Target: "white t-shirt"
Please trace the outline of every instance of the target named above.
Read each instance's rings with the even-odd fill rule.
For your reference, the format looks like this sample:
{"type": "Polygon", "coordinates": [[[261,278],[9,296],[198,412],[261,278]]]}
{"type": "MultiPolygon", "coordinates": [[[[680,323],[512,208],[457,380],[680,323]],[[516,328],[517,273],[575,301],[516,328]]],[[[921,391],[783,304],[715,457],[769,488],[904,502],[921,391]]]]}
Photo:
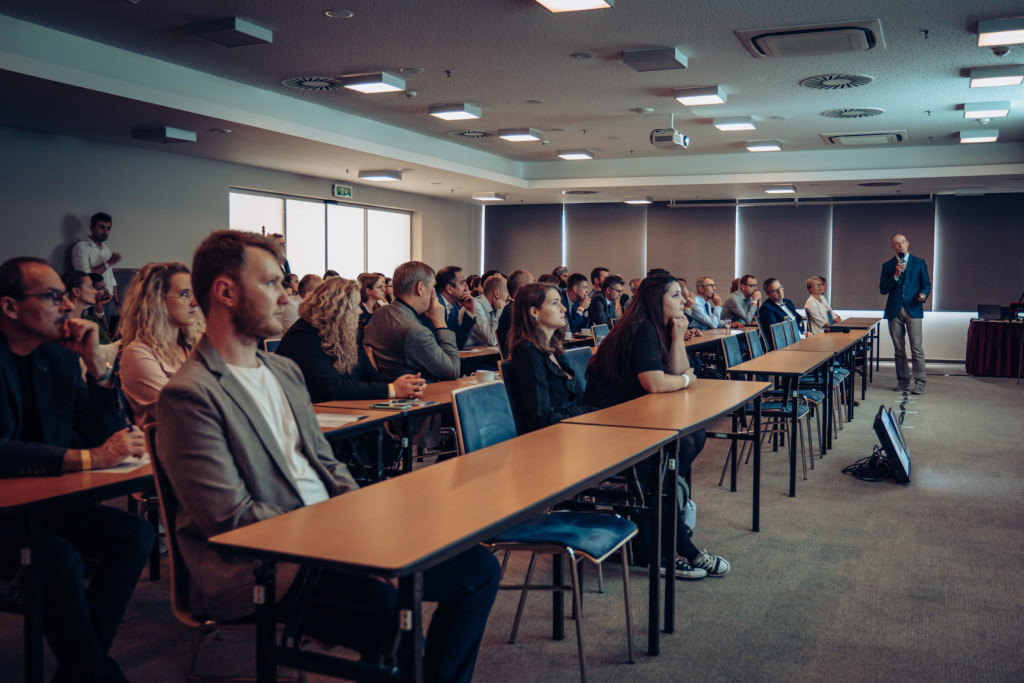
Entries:
{"type": "Polygon", "coordinates": [[[304,504],[308,506],[330,498],[326,487],[301,449],[301,441],[296,421],[283,390],[271,371],[261,362],[258,368],[246,368],[229,364],[228,367],[249,393],[259,409],[262,416],[273,432],[284,455],[290,471],[298,486],[299,492],[304,504]]]}
{"type": "MultiPolygon", "coordinates": [[[[109,261],[112,256],[112,250],[105,244],[97,244],[90,237],[75,244],[72,250],[71,257],[73,267],[81,272],[91,273],[93,268],[109,261]]],[[[107,267],[102,274],[108,291],[112,293],[117,284],[112,267],[107,267]]]]}

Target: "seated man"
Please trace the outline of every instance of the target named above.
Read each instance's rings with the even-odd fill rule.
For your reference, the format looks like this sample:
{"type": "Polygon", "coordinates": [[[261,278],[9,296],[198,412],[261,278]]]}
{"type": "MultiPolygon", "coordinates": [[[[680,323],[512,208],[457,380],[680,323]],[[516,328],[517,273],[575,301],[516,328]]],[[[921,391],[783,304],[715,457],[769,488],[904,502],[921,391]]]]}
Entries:
{"type": "Polygon", "coordinates": [[[580,273],[574,273],[569,277],[566,293],[569,304],[566,308],[566,319],[570,330],[574,335],[581,330],[590,326],[589,317],[589,307],[591,303],[590,292],[590,286],[586,277],[580,273]]]}
{"type": "MultiPolygon", "coordinates": [[[[109,467],[146,451],[142,433],[125,428],[126,419],[113,379],[113,372],[100,348],[95,323],[71,316],[72,307],[59,275],[42,259],[14,258],[0,265],[0,477],[59,476],[66,472],[109,467]],[[79,360],[85,363],[89,379],[83,379],[79,360]]],[[[154,536],[152,527],[141,518],[107,505],[78,505],[44,517],[40,526],[46,532],[31,539],[32,561],[43,592],[43,631],[59,665],[54,681],[124,681],[124,675],[108,653],[138,579],[148,559],[154,536]],[[90,560],[90,580],[86,589],[86,559],[90,560]]],[[[26,529],[19,528],[15,517],[0,516],[0,575],[11,579],[17,567],[26,529]]]]}
{"type": "Polygon", "coordinates": [[[739,290],[730,295],[724,304],[724,312],[728,312],[730,319],[735,322],[739,322],[746,325],[752,325],[756,324],[761,295],[756,283],[756,279],[753,275],[747,274],[739,278],[739,290]]]}
{"type": "Polygon", "coordinates": [[[610,325],[610,321],[622,316],[618,304],[625,287],[623,279],[617,275],[609,275],[602,280],[601,290],[593,294],[589,310],[590,326],[604,324],[610,325]]]}
{"type": "MultiPolygon", "coordinates": [[[[188,360],[162,390],[158,409],[158,454],[181,504],[176,527],[182,558],[191,571],[195,609],[219,620],[237,619],[253,613],[253,560],[207,546],[209,537],[345,493],[357,487],[346,467],[335,459],[321,431],[297,366],[291,360],[258,351],[259,339],[281,335],[281,315],[287,299],[274,243],[252,232],[224,231],[211,234],[196,251],[193,267],[193,289],[207,319],[207,331],[188,360]]],[[[499,568],[496,559],[481,546],[462,553],[423,573],[423,598],[439,602],[427,636],[424,666],[426,680],[470,681],[485,624],[497,591],[499,568]]],[[[386,629],[336,605],[338,601],[388,609],[396,603],[397,592],[389,583],[369,577],[324,570],[310,575],[302,593],[310,598],[299,605],[296,565],[280,565],[276,583],[283,594],[281,620],[294,616],[291,607],[303,608],[300,632],[358,649],[365,656],[380,650],[386,629]]],[[[408,298],[411,289],[418,305],[431,307],[451,345],[432,286],[433,271],[414,261],[400,266],[394,278],[408,298]]],[[[409,308],[407,301],[383,308],[372,319],[389,310],[409,308]]]]}
{"type": "Polygon", "coordinates": [[[764,333],[770,341],[771,337],[770,326],[788,319],[794,319],[802,326],[803,318],[797,310],[794,303],[789,299],[784,298],[784,287],[777,278],[768,278],[763,282],[763,287],[768,299],[760,308],[758,316],[764,333]]]}
{"type": "Polygon", "coordinates": [[[471,331],[466,345],[467,347],[496,346],[498,342],[496,334],[501,312],[510,300],[506,280],[500,274],[491,276],[484,282],[482,295],[475,300],[473,314],[475,324],[471,331]]]}
{"type": "Polygon", "coordinates": [[[700,330],[718,329],[734,327],[743,327],[741,322],[732,323],[722,320],[722,302],[716,291],[717,287],[712,277],[698,277],[697,284],[698,291],[693,307],[688,312],[691,319],[690,326],[700,330]]]}
{"type": "Polygon", "coordinates": [[[381,375],[390,380],[403,375],[420,373],[428,382],[457,379],[460,375],[461,363],[454,332],[448,327],[444,317],[444,309],[434,291],[434,270],[424,262],[410,261],[396,268],[393,280],[395,302],[376,311],[367,326],[364,335],[364,343],[373,349],[376,362],[381,375]]]}
{"type": "Polygon", "coordinates": [[[464,348],[468,338],[475,324],[474,311],[474,300],[466,284],[466,280],[461,268],[454,266],[447,266],[437,272],[434,288],[437,293],[438,298],[444,309],[444,319],[447,327],[455,333],[457,348],[464,348]]]}

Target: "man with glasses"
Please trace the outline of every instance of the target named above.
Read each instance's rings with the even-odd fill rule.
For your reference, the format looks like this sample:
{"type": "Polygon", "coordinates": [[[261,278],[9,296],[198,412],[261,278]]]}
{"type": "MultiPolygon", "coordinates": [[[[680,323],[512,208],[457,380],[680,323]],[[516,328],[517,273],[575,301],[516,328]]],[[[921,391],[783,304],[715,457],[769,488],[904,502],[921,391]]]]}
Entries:
{"type": "Polygon", "coordinates": [[[717,292],[717,286],[711,277],[705,276],[697,279],[697,294],[693,308],[688,312],[691,320],[690,326],[699,330],[719,329],[734,327],[743,327],[741,322],[730,323],[722,320],[722,301],[717,292]]]}
{"type": "Polygon", "coordinates": [[[755,276],[746,274],[741,277],[738,291],[730,295],[724,303],[724,312],[731,320],[748,325],[755,325],[761,300],[761,293],[758,288],[755,276]]]}
{"type": "Polygon", "coordinates": [[[802,327],[803,319],[792,300],[784,298],[784,285],[776,278],[767,278],[762,285],[768,300],[761,305],[758,316],[763,330],[770,340],[770,325],[794,318],[802,327]]]}
{"type": "Polygon", "coordinates": [[[589,319],[591,327],[602,324],[610,325],[610,321],[621,316],[621,311],[618,304],[625,288],[625,281],[618,275],[606,275],[601,284],[601,289],[592,295],[589,310],[589,319]]]}
{"type": "MultiPolygon", "coordinates": [[[[57,273],[44,260],[25,257],[8,260],[0,266],[0,477],[58,476],[65,472],[110,467],[145,452],[144,438],[138,430],[130,431],[113,380],[113,371],[99,345],[96,324],[70,315],[74,308],[57,273]],[[79,359],[85,363],[88,379],[83,379],[79,359]]],[[[44,634],[60,666],[54,680],[124,681],[122,671],[108,653],[153,542],[153,528],[142,518],[106,505],[82,505],[46,516],[41,527],[47,532],[32,538],[31,550],[37,578],[42,582],[44,634]],[[86,590],[86,558],[91,579],[86,590]]],[[[14,517],[0,517],[0,576],[13,577],[26,531],[14,517]]]]}

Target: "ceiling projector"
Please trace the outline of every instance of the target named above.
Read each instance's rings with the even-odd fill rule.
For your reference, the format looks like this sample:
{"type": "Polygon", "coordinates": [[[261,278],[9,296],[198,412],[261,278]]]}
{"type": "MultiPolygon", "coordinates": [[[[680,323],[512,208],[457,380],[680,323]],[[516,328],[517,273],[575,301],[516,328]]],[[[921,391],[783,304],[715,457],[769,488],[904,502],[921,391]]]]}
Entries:
{"type": "Polygon", "coordinates": [[[651,131],[650,138],[650,143],[660,150],[669,151],[675,151],[687,149],[690,141],[689,137],[672,128],[667,129],[656,129],[651,131]]]}

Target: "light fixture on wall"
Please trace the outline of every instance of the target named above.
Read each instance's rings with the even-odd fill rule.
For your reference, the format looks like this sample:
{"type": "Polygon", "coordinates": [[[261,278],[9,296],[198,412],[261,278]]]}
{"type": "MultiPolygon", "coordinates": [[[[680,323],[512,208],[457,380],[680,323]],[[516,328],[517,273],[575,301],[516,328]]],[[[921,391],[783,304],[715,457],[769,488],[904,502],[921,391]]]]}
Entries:
{"type": "Polygon", "coordinates": [[[648,196],[624,196],[623,201],[624,203],[638,205],[651,204],[653,200],[648,196]]]}
{"type": "Polygon", "coordinates": [[[157,126],[159,127],[136,128],[131,130],[131,138],[152,142],[164,143],[196,142],[197,138],[197,132],[168,126],[157,126]]]}
{"type": "Polygon", "coordinates": [[[370,171],[359,171],[358,175],[359,179],[383,182],[392,181],[402,181],[402,173],[398,171],[388,170],[372,170],[370,171]]]}
{"type": "Polygon", "coordinates": [[[741,131],[754,130],[756,127],[751,117],[728,117],[724,118],[713,118],[713,124],[719,131],[741,131]]]}
{"type": "Polygon", "coordinates": [[[236,17],[226,17],[213,20],[194,23],[188,25],[188,32],[192,36],[230,48],[252,45],[272,43],[274,33],[269,29],[236,17]]]}
{"type": "Polygon", "coordinates": [[[497,201],[505,201],[509,195],[505,193],[491,192],[485,193],[476,193],[471,196],[474,200],[486,202],[497,201]]]}
{"type": "Polygon", "coordinates": [[[389,72],[375,72],[371,73],[341,76],[342,83],[345,88],[368,94],[404,91],[406,86],[404,79],[397,75],[389,72]]]}
{"type": "Polygon", "coordinates": [[[518,142],[534,142],[542,140],[542,134],[539,130],[531,128],[517,128],[513,129],[499,129],[496,134],[504,140],[518,142]]]}
{"type": "Polygon", "coordinates": [[[557,156],[566,160],[593,160],[595,156],[594,152],[589,149],[574,149],[570,150],[557,150],[557,156]]]}
{"type": "Polygon", "coordinates": [[[760,152],[781,151],[781,142],[778,140],[757,140],[755,141],[747,141],[745,144],[747,150],[751,152],[760,152]]]}
{"type": "Polygon", "coordinates": [[[965,131],[960,131],[959,135],[960,139],[960,143],[966,144],[975,143],[985,143],[997,141],[999,132],[997,129],[981,129],[983,130],[965,131]]]}
{"type": "Polygon", "coordinates": [[[716,104],[721,104],[726,102],[727,97],[720,86],[705,87],[677,89],[673,89],[673,97],[682,104],[688,106],[694,106],[716,104]]]}
{"type": "Polygon", "coordinates": [[[481,118],[482,112],[481,108],[469,103],[455,103],[453,104],[430,105],[428,111],[430,115],[448,121],[457,120],[476,119],[481,118]]]}
{"type": "Polygon", "coordinates": [[[658,47],[656,48],[648,48],[627,50],[623,51],[623,63],[639,72],[669,70],[686,68],[688,64],[687,56],[677,47],[658,47]]]}
{"type": "Polygon", "coordinates": [[[970,69],[970,88],[1020,85],[1024,79],[1024,65],[1014,65],[1002,67],[985,67],[970,69]]]}
{"type": "Polygon", "coordinates": [[[770,185],[764,186],[764,192],[770,194],[794,194],[796,191],[795,185],[789,184],[784,184],[782,185],[770,185]]]}
{"type": "Polygon", "coordinates": [[[996,102],[968,103],[964,105],[964,119],[993,118],[1007,117],[1010,107],[1010,101],[999,101],[996,102]]]}
{"type": "Polygon", "coordinates": [[[537,2],[550,11],[556,13],[611,8],[615,0],[537,0],[537,2]]]}
{"type": "Polygon", "coordinates": [[[1024,18],[1018,17],[997,20],[981,21],[978,25],[978,47],[986,47],[1024,43],[1024,18]]]}

